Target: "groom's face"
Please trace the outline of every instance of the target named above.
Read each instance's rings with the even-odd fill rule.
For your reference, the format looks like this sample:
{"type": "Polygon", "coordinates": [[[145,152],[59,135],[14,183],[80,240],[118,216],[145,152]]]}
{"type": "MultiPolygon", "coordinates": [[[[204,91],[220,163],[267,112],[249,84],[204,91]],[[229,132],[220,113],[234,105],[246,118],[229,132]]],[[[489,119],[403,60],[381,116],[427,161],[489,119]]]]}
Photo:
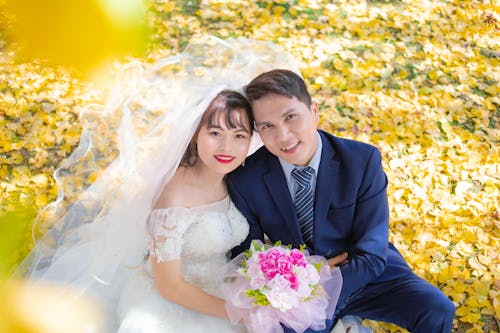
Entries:
{"type": "Polygon", "coordinates": [[[314,102],[310,108],[300,101],[295,97],[289,97],[275,94],[271,94],[253,102],[252,105],[257,130],[264,144],[269,151],[275,155],[292,164],[300,166],[304,166],[308,164],[312,158],[317,148],[317,134],[318,110],[317,106],[314,102]]]}

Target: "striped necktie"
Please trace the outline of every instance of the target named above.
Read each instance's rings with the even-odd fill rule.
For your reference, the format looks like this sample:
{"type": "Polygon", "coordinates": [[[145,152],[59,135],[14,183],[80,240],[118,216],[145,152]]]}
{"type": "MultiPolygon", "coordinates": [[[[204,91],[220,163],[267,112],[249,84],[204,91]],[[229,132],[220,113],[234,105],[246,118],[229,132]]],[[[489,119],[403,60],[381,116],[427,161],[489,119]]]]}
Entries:
{"type": "Polygon", "coordinates": [[[312,243],[313,225],[313,218],[314,198],[312,188],[312,178],[314,175],[314,169],[308,166],[304,168],[295,168],[291,174],[298,186],[295,192],[294,203],[298,221],[303,240],[309,245],[312,243]]]}

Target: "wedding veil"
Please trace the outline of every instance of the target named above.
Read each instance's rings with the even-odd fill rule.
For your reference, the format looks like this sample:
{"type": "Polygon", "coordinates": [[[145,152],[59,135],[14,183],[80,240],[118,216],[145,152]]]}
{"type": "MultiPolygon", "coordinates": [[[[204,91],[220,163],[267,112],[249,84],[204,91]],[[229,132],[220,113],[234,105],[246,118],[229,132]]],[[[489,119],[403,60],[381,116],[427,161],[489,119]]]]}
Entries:
{"type": "Polygon", "coordinates": [[[92,294],[103,302],[111,304],[119,292],[125,269],[141,265],[146,254],[148,236],[146,222],[156,197],[173,175],[205,109],[213,98],[223,89],[239,90],[254,77],[262,72],[276,68],[286,68],[299,73],[293,58],[273,43],[239,39],[222,40],[212,36],[192,42],[182,53],[150,63],[134,61],[121,67],[105,104],[86,106],[80,116],[82,131],[79,145],[54,173],[58,189],[58,199],[40,212],[36,222],[37,228],[48,230],[21,265],[16,275],[22,275],[36,281],[56,281],[64,288],[78,289],[79,295],[92,294]]]}

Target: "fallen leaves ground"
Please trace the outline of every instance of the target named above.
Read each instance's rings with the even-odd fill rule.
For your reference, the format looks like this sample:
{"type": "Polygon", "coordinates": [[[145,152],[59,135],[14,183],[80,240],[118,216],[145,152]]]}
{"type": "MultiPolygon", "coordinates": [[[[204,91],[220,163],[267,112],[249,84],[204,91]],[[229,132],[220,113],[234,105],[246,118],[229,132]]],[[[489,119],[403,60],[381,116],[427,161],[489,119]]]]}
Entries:
{"type": "MultiPolygon", "coordinates": [[[[241,36],[275,42],[290,51],[298,59],[303,74],[321,110],[321,127],[337,135],[372,143],[381,149],[390,185],[389,190],[391,239],[417,273],[443,290],[457,305],[456,332],[499,332],[500,304],[500,40],[500,7],[496,1],[326,1],[316,0],[274,1],[178,1],[150,2],[148,21],[154,32],[147,58],[156,59],[182,50],[193,37],[211,34],[224,38],[241,36]]],[[[52,176],[53,168],[78,145],[80,130],[77,120],[81,107],[102,97],[100,93],[62,68],[45,67],[38,63],[18,63],[12,46],[0,42],[0,119],[0,216],[5,217],[23,210],[35,212],[56,198],[57,192],[52,176]]],[[[24,221],[23,227],[16,229],[2,217],[2,232],[14,230],[22,246],[6,258],[8,268],[20,261],[32,246],[30,226],[34,214],[26,214],[16,220],[24,221]]],[[[399,331],[395,326],[369,322],[376,331],[399,331]]]]}

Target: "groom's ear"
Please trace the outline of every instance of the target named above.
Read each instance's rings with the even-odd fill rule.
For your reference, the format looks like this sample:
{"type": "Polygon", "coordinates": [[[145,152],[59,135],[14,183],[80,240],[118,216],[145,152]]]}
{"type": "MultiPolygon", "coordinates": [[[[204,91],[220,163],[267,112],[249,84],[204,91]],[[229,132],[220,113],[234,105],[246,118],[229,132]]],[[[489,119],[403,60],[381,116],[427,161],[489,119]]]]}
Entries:
{"type": "Polygon", "coordinates": [[[313,115],[317,124],[318,120],[319,122],[319,108],[317,103],[313,101],[312,101],[310,109],[313,114],[313,115]]]}

